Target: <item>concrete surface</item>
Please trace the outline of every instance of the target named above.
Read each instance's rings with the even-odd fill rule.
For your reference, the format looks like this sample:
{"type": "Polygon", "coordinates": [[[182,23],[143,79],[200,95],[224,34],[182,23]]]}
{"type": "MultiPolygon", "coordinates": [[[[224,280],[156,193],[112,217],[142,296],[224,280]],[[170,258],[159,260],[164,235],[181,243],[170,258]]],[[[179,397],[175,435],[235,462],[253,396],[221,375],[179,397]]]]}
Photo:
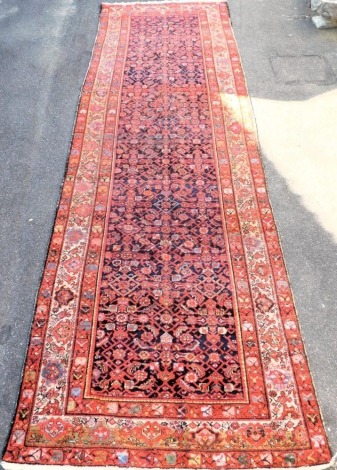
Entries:
{"type": "MultiPolygon", "coordinates": [[[[238,41],[256,117],[272,203],[277,221],[311,367],[332,450],[337,452],[337,300],[336,295],[337,269],[337,198],[333,198],[337,176],[336,114],[337,66],[337,30],[319,31],[311,24],[310,0],[229,0],[233,27],[238,41]]],[[[1,282],[0,353],[0,448],[4,448],[14,414],[34,306],[65,168],[80,89],[88,66],[98,24],[99,0],[0,0],[0,109],[0,143],[1,153],[0,190],[1,194],[0,275],[1,282]]]]}

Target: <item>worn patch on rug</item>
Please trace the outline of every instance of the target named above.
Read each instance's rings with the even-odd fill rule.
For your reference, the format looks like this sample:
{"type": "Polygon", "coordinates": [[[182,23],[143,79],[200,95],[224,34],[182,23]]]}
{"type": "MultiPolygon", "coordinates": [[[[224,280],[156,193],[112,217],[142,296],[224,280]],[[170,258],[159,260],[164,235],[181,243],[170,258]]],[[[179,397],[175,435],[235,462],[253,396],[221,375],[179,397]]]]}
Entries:
{"type": "Polygon", "coordinates": [[[328,463],[330,454],[308,368],[280,246],[268,198],[246,86],[225,3],[214,2],[103,5],[96,44],[80,101],[67,173],[39,294],[17,413],[4,460],[4,467],[11,463],[23,464],[160,468],[236,468],[305,466],[328,463]]]}

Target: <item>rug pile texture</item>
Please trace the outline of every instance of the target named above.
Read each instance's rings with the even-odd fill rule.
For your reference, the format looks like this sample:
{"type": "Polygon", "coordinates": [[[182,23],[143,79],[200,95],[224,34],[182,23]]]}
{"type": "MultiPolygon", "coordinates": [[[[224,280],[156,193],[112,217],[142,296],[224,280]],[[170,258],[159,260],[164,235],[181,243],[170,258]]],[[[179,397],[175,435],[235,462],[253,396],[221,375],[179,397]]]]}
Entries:
{"type": "Polygon", "coordinates": [[[330,454],[305,356],[290,289],[266,188],[244,77],[225,2],[184,2],[180,3],[103,4],[93,57],[81,95],[67,172],[38,299],[17,412],[3,464],[6,469],[31,465],[96,466],[189,469],[288,467],[308,466],[329,463],[330,454]]]}

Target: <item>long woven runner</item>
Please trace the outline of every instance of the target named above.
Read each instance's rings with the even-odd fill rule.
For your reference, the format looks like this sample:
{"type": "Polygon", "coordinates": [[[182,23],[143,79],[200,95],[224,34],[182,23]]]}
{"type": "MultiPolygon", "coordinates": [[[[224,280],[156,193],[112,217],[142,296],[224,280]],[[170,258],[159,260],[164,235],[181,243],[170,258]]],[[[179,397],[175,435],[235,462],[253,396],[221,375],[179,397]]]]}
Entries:
{"type": "Polygon", "coordinates": [[[211,2],[103,4],[93,57],[81,95],[67,172],[38,299],[18,407],[3,464],[6,469],[28,465],[98,466],[187,469],[292,467],[328,464],[330,455],[305,355],[290,289],[267,193],[245,82],[225,3],[211,2]]]}

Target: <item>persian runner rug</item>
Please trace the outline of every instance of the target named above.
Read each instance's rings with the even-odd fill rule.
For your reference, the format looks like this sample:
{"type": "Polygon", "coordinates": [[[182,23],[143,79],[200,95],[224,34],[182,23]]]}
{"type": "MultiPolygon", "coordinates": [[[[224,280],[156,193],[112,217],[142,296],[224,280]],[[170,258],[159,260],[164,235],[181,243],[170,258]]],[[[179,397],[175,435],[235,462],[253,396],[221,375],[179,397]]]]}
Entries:
{"type": "Polygon", "coordinates": [[[3,463],[6,469],[37,465],[190,469],[292,467],[327,464],[331,457],[309,371],[291,293],[266,188],[244,76],[225,3],[205,2],[103,4],[92,60],[81,95],[68,168],[38,299],[17,413],[3,463]]]}

